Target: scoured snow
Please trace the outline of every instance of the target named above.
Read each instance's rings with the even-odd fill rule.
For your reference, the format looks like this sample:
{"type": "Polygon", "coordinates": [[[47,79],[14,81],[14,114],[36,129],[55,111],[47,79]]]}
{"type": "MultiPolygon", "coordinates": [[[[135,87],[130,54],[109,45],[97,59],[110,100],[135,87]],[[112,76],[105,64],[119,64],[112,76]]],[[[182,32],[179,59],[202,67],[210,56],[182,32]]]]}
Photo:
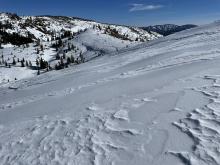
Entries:
{"type": "Polygon", "coordinates": [[[0,91],[0,161],[2,165],[27,164],[39,165],[48,164],[64,164],[97,165],[101,164],[130,165],[138,164],[155,165],[184,165],[220,165],[220,130],[219,126],[220,114],[220,66],[220,53],[219,49],[220,37],[220,27],[218,22],[210,25],[203,26],[154,41],[109,54],[83,64],[59,71],[52,72],[28,79],[2,85],[0,91]]]}
{"type": "MultiPolygon", "coordinates": [[[[217,165],[220,164],[220,156],[219,158],[220,152],[219,148],[220,142],[220,108],[219,99],[220,101],[219,94],[220,90],[218,86],[214,85],[214,82],[219,82],[219,76],[210,76],[209,79],[213,79],[213,84],[198,89],[196,90],[206,93],[207,98],[211,101],[206,105],[198,109],[196,109],[192,112],[191,112],[187,118],[183,119],[178,122],[175,122],[174,125],[175,125],[194,139],[196,143],[195,146],[195,150],[194,154],[184,153],[180,153],[181,156],[185,157],[187,156],[191,164],[199,164],[203,165],[207,164],[207,160],[209,164],[217,165]]],[[[208,78],[205,75],[204,79],[208,78]]]]}
{"type": "Polygon", "coordinates": [[[129,116],[127,111],[125,110],[119,110],[121,111],[117,111],[114,115],[115,118],[122,120],[129,120],[129,116]]]}

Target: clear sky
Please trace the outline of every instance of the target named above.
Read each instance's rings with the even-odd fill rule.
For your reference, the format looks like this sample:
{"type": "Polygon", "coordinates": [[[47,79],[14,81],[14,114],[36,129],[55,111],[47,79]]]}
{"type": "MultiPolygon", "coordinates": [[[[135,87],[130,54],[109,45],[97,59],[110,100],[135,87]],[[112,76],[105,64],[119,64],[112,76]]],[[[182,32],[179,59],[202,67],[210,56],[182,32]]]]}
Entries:
{"type": "Polygon", "coordinates": [[[59,15],[74,16],[91,19],[102,22],[111,23],[130,25],[141,26],[159,24],[169,23],[182,24],[190,23],[197,24],[203,24],[215,21],[216,20],[220,20],[220,0],[0,0],[0,12],[13,12],[19,15],[59,15]]]}

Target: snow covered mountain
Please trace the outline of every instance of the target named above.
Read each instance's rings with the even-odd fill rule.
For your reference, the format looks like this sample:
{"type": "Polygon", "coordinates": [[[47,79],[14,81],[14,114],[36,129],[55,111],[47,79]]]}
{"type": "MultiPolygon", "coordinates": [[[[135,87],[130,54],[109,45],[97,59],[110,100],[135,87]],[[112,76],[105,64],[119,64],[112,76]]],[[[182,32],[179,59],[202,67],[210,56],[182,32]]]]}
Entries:
{"type": "Polygon", "coordinates": [[[142,41],[142,42],[154,39],[161,36],[154,32],[147,32],[141,29],[134,27],[129,27],[117,25],[112,25],[99,23],[92,21],[78,18],[61,16],[29,16],[21,17],[15,14],[7,13],[0,13],[0,35],[2,35],[2,43],[10,43],[15,45],[19,45],[39,40],[42,41],[49,41],[54,40],[58,37],[67,37],[76,35],[88,29],[93,29],[93,31],[98,31],[117,38],[122,40],[135,41],[142,41]],[[17,40],[14,38],[17,37],[17,40]]]}
{"type": "Polygon", "coordinates": [[[170,24],[166,24],[162,25],[157,25],[153,26],[143,27],[141,28],[147,31],[151,31],[156,32],[164,36],[165,36],[178,32],[189,29],[197,27],[197,25],[188,24],[179,26],[180,25],[170,24]]]}
{"type": "Polygon", "coordinates": [[[99,23],[89,20],[71,17],[57,16],[36,16],[38,17],[29,16],[21,17],[15,14],[7,13],[0,13],[0,83],[4,83],[38,75],[52,70],[58,70],[82,63],[103,55],[113,53],[136,45],[142,42],[153,40],[162,37],[162,36],[154,32],[147,32],[139,28],[105,24],[99,23]]]}
{"type": "MultiPolygon", "coordinates": [[[[220,23],[216,23],[199,27],[155,40],[117,51],[82,64],[62,70],[49,72],[34,77],[1,84],[0,92],[0,162],[4,165],[8,164],[12,165],[21,164],[44,165],[65,164],[78,165],[106,165],[110,164],[121,165],[174,165],[220,165],[220,123],[220,66],[220,23]]],[[[95,36],[88,31],[79,36],[78,40],[82,40],[89,35],[95,36]]],[[[16,49],[18,53],[22,50],[16,49]]]]}

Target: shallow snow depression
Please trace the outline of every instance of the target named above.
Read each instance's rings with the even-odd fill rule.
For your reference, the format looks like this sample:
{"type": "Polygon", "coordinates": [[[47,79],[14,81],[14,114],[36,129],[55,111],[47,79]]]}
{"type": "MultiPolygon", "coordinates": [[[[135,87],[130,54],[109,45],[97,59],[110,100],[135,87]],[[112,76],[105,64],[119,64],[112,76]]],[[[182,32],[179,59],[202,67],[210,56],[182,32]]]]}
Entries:
{"type": "Polygon", "coordinates": [[[87,165],[91,164],[100,165],[104,164],[129,165],[139,164],[154,165],[169,164],[181,165],[185,164],[189,165],[220,165],[220,154],[219,111],[220,53],[219,45],[220,41],[220,28],[219,23],[200,27],[163,38],[131,48],[114,55],[107,55],[75,67],[42,75],[25,80],[21,80],[0,88],[0,164],[20,165],[73,164],[87,165]]]}

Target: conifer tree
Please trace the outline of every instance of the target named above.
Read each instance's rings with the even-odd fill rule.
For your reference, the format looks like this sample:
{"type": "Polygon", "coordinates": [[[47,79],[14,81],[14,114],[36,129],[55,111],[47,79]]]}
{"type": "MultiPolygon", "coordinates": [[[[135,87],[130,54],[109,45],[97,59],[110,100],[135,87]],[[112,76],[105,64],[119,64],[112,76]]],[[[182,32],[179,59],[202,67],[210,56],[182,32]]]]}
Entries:
{"type": "Polygon", "coordinates": [[[26,67],[30,66],[29,65],[28,61],[26,61],[26,67]]]}
{"type": "Polygon", "coordinates": [[[40,46],[41,51],[43,51],[44,48],[42,44],[40,46]]]}
{"type": "Polygon", "coordinates": [[[80,60],[83,64],[85,61],[85,59],[82,53],[83,52],[80,52],[80,55],[79,58],[80,56],[80,60]]]}
{"type": "Polygon", "coordinates": [[[60,60],[60,64],[61,68],[64,68],[64,62],[62,57],[60,60]]]}
{"type": "Polygon", "coordinates": [[[63,55],[63,59],[66,59],[66,53],[64,51],[63,55]]]}
{"type": "Polygon", "coordinates": [[[71,51],[71,47],[69,42],[68,45],[68,51],[71,51]]]}
{"type": "Polygon", "coordinates": [[[16,62],[14,57],[13,60],[12,64],[15,65],[16,65],[16,62]]]}
{"type": "Polygon", "coordinates": [[[30,60],[29,62],[29,66],[32,67],[32,64],[30,60]]]}
{"type": "Polygon", "coordinates": [[[74,50],[75,48],[75,47],[72,43],[71,49],[74,50]]]}
{"type": "Polygon", "coordinates": [[[70,58],[71,58],[71,63],[74,63],[75,61],[74,57],[73,56],[72,54],[70,58]]]}
{"type": "Polygon", "coordinates": [[[60,56],[57,52],[56,56],[56,60],[60,60],[60,56]]]}
{"type": "Polygon", "coordinates": [[[67,64],[70,64],[71,62],[71,58],[69,57],[67,57],[67,64]]]}
{"type": "Polygon", "coordinates": [[[47,68],[47,62],[45,61],[41,58],[40,61],[40,69],[44,69],[47,68]]]}
{"type": "Polygon", "coordinates": [[[24,62],[22,59],[21,63],[21,67],[25,67],[24,62]]]}
{"type": "Polygon", "coordinates": [[[37,58],[36,60],[36,64],[38,71],[39,69],[39,62],[37,58]]]}

